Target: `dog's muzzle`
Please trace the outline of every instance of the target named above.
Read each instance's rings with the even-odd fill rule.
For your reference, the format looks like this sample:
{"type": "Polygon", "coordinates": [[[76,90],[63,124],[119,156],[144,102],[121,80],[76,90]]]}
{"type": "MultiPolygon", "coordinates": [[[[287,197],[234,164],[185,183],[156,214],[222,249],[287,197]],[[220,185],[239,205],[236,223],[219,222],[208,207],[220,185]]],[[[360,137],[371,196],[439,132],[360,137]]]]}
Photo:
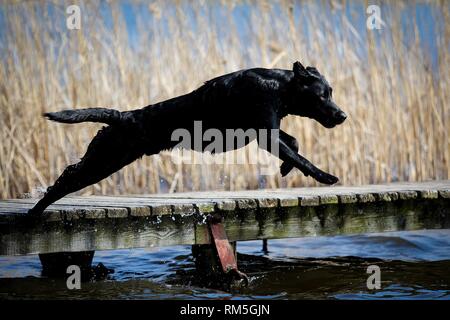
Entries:
{"type": "Polygon", "coordinates": [[[333,116],[336,122],[336,124],[340,124],[344,122],[346,120],[347,116],[343,111],[338,111],[333,115],[335,116],[333,116]]]}

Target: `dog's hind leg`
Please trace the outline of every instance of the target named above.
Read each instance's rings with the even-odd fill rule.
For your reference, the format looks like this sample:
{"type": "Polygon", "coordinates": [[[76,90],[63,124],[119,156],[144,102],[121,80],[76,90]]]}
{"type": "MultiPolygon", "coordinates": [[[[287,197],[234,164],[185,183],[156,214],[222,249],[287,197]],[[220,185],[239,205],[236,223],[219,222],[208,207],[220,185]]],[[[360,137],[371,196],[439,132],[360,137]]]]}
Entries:
{"type": "Polygon", "coordinates": [[[83,157],[80,162],[68,166],[56,181],[53,186],[49,187],[45,195],[33,208],[29,210],[29,214],[36,215],[40,214],[51,204],[68,194],[82,189],[87,186],[91,185],[98,182],[132,162],[144,154],[137,147],[138,140],[126,133],[124,129],[112,127],[106,127],[101,130],[91,142],[86,153],[83,157]]]}

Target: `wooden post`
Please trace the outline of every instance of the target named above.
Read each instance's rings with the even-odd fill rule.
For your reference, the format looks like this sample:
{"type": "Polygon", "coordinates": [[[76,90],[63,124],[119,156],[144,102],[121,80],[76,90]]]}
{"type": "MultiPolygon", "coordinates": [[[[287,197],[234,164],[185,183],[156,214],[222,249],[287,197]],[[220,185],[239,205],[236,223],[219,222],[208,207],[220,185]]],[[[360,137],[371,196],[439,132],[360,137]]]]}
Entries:
{"type": "Polygon", "coordinates": [[[262,242],[263,242],[262,251],[266,256],[269,253],[268,248],[268,243],[267,239],[263,239],[262,242]]]}
{"type": "MultiPolygon", "coordinates": [[[[209,244],[203,245],[192,245],[192,252],[195,259],[195,264],[198,271],[201,271],[201,274],[210,274],[215,275],[223,273],[222,266],[216,251],[213,245],[209,244]]],[[[235,259],[237,259],[236,242],[230,242],[231,247],[232,247],[235,259]]]]}
{"type": "Polygon", "coordinates": [[[199,275],[200,284],[210,287],[215,287],[227,289],[238,288],[248,285],[248,277],[243,273],[238,270],[237,261],[236,242],[229,242],[224,228],[221,216],[210,216],[208,219],[208,227],[210,235],[211,244],[201,245],[193,245],[192,250],[196,265],[196,269],[199,275]]]}
{"type": "Polygon", "coordinates": [[[67,272],[67,268],[71,265],[76,265],[80,267],[81,273],[81,279],[84,281],[89,280],[93,277],[93,273],[92,262],[94,255],[95,251],[83,251],[79,252],[61,252],[53,253],[39,254],[39,258],[41,262],[42,268],[42,275],[46,277],[55,278],[62,278],[68,276],[67,272]]]}
{"type": "Polygon", "coordinates": [[[199,276],[200,282],[204,282],[201,280],[206,280],[205,284],[209,284],[209,282],[215,282],[215,280],[224,280],[222,279],[216,279],[223,275],[222,268],[216,252],[213,246],[209,244],[204,245],[193,245],[192,248],[193,258],[194,256],[196,270],[199,276]]]}
{"type": "MultiPolygon", "coordinates": [[[[193,245],[192,248],[193,257],[194,257],[197,275],[197,280],[199,285],[210,288],[216,288],[226,290],[230,290],[239,289],[245,286],[247,279],[243,279],[235,278],[236,274],[224,272],[220,259],[217,253],[217,249],[211,244],[206,244],[204,245],[193,245]]],[[[237,260],[236,242],[230,242],[235,259],[237,260]]]]}

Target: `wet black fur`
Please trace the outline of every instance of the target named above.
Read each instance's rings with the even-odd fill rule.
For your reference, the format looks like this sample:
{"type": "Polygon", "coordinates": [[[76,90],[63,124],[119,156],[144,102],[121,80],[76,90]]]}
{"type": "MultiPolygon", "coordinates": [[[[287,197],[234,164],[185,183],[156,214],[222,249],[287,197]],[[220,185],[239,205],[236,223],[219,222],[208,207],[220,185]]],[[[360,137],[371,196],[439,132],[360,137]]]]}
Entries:
{"type": "MultiPolygon", "coordinates": [[[[279,129],[281,119],[289,114],[312,118],[329,128],[342,123],[346,116],[331,99],[332,89],[323,76],[315,68],[309,67],[305,68],[297,61],[291,70],[257,68],[238,71],[212,79],[193,92],[136,110],[122,112],[104,108],[77,109],[44,114],[48,119],[64,123],[99,122],[109,124],[97,133],[80,162],[68,166],[53,186],[49,187],[44,197],[30,210],[30,214],[40,214],[52,203],[68,194],[98,182],[144,155],[152,155],[173,147],[180,142],[171,140],[172,133],[175,129],[184,128],[192,132],[195,120],[202,121],[202,129],[216,128],[223,132],[227,129],[279,129]]],[[[305,176],[310,176],[323,184],[333,184],[337,182],[337,178],[319,169],[298,154],[298,144],[295,138],[280,130],[279,138],[275,141],[279,149],[279,158],[284,161],[280,169],[283,176],[287,174],[295,167],[302,171],[305,176]]],[[[270,151],[270,141],[265,148],[270,151]]],[[[242,147],[235,145],[232,149],[242,147]]]]}

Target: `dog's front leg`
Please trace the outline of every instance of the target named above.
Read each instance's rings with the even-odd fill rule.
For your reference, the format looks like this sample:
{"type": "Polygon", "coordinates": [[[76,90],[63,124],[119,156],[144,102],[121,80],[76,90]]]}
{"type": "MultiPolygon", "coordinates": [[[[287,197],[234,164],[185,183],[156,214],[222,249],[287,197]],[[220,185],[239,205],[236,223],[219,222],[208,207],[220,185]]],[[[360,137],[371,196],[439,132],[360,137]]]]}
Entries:
{"type": "Polygon", "coordinates": [[[321,170],[313,165],[313,164],[293,150],[280,138],[281,135],[277,137],[272,137],[269,139],[276,139],[270,141],[270,143],[265,146],[260,144],[260,146],[273,154],[278,157],[288,165],[291,165],[299,169],[306,176],[310,176],[319,182],[326,184],[334,184],[340,180],[338,178],[321,170]]]}
{"type": "Polygon", "coordinates": [[[339,180],[338,178],[321,170],[315,166],[305,158],[298,154],[287,146],[283,141],[279,140],[279,154],[280,152],[279,158],[285,162],[292,165],[297,168],[304,173],[305,177],[309,175],[319,182],[326,184],[336,184],[339,180]]]}
{"type": "MultiPolygon", "coordinates": [[[[298,153],[299,148],[299,144],[296,138],[281,130],[279,130],[279,134],[280,138],[286,145],[297,153],[298,153]]],[[[281,166],[280,167],[280,172],[283,177],[287,175],[294,167],[294,165],[288,162],[283,162],[281,166]]]]}

